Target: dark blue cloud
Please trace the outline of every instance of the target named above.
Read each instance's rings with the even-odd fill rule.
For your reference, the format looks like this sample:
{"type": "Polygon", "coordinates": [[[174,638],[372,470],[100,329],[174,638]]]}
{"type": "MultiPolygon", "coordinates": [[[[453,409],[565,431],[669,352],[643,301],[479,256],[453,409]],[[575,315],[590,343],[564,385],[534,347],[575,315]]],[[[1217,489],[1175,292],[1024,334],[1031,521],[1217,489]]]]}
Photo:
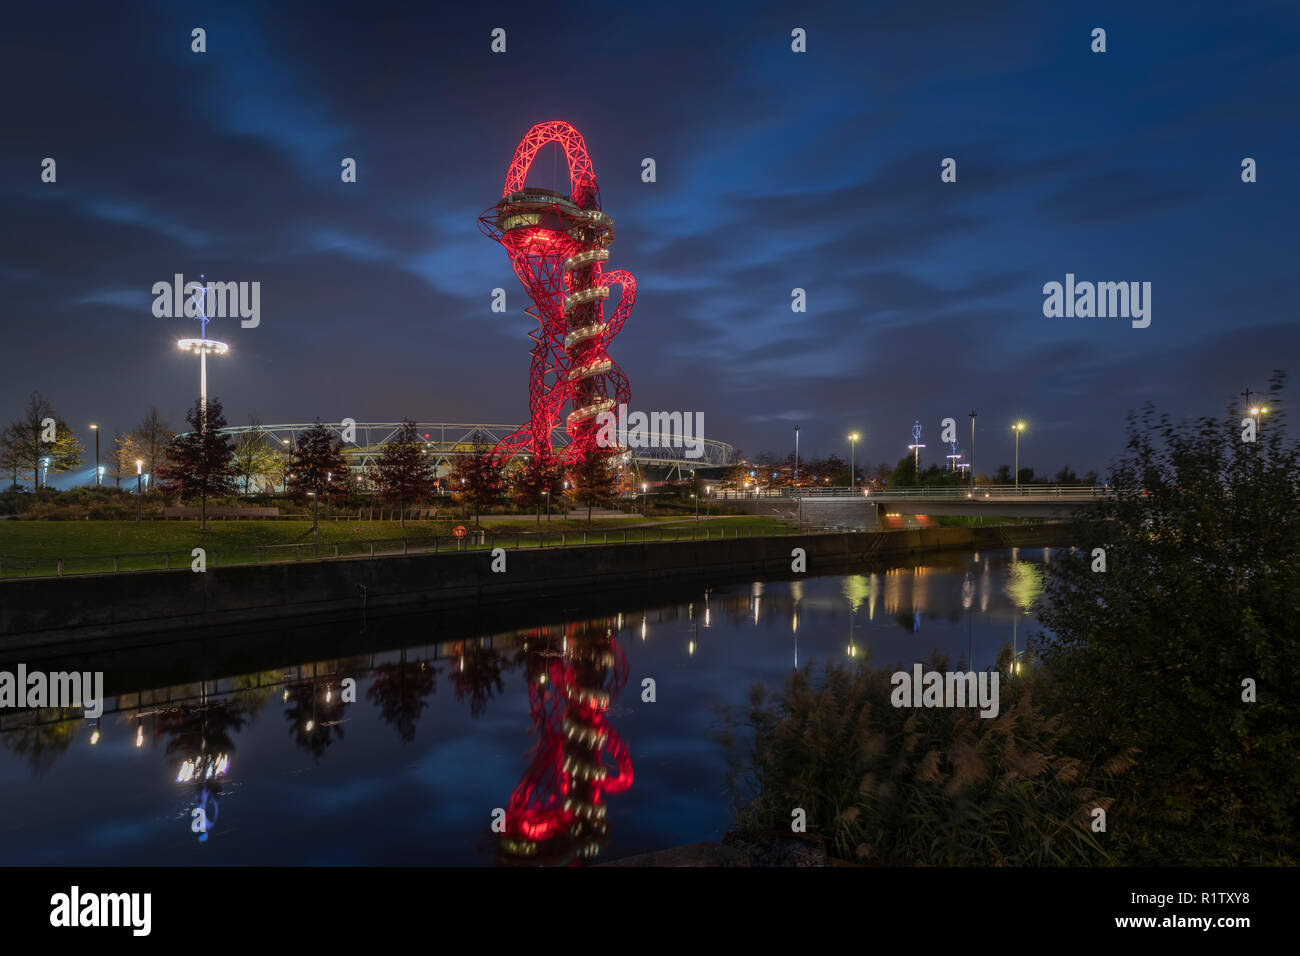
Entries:
{"type": "MultiPolygon", "coordinates": [[[[29,5],[12,12],[0,46],[0,79],[10,91],[0,155],[0,285],[7,314],[0,358],[0,419],[16,416],[27,392],[39,388],[74,425],[96,420],[127,429],[153,404],[178,423],[195,392],[194,371],[171,344],[191,323],[152,317],[150,286],[177,273],[262,282],[264,319],[258,329],[213,325],[234,347],[211,371],[231,421],[328,418],[517,421],[525,415],[528,337],[523,295],[500,248],[479,234],[475,218],[497,198],[511,151],[531,123],[563,117],[584,131],[617,233],[610,264],[638,275],[639,304],[612,351],[631,379],[636,407],[704,410],[709,434],[755,451],[783,446],[797,422],[806,453],[841,452],[847,430],[866,434],[858,458],[897,460],[911,424],[980,409],[982,463],[1010,460],[1012,418],[1031,421],[1021,458],[1040,469],[1100,467],[1119,446],[1124,413],[1152,397],[1180,415],[1207,413],[1299,352],[1293,325],[1299,17],[1292,4],[1114,3],[1057,8],[1022,0],[975,3],[876,4],[566,4],[563,15],[532,5],[458,6],[360,3],[29,5]],[[1041,286],[1070,272],[1087,279],[1152,281],[1153,325],[1142,331],[1120,321],[1043,318],[1041,286]],[[58,159],[58,184],[38,182],[42,157],[58,159]],[[1259,183],[1240,183],[1241,157],[1259,161],[1259,183]],[[509,314],[489,312],[491,289],[507,288],[509,314]],[[490,30],[507,29],[508,54],[489,53],[490,30]],[[188,52],[192,27],[207,29],[208,53],[188,52]],[[342,157],[358,159],[358,183],[339,182],[342,157]],[[790,53],[792,28],[808,30],[808,54],[790,53]],[[958,183],[939,182],[939,161],[957,159],[958,183]],[[1109,53],[1090,53],[1090,31],[1107,29],[1109,53]],[[656,159],[658,182],[640,182],[642,158],[656,159]],[[793,288],[807,290],[808,312],[790,312],[793,288]]],[[[541,161],[533,181],[564,177],[541,161]]]]}

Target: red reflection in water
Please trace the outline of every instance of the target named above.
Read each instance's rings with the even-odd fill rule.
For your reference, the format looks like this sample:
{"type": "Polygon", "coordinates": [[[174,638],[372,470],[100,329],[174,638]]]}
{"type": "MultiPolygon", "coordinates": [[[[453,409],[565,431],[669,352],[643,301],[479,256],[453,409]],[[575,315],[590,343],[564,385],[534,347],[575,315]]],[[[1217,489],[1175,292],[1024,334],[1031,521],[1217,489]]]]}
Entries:
{"type": "Polygon", "coordinates": [[[609,839],[604,797],[626,791],[634,781],[629,749],[607,720],[610,707],[627,682],[627,660],[616,640],[614,618],[530,631],[526,644],[526,666],[531,710],[539,739],[531,763],[508,801],[505,828],[498,841],[498,860],[515,865],[570,865],[596,856],[609,839]]]}

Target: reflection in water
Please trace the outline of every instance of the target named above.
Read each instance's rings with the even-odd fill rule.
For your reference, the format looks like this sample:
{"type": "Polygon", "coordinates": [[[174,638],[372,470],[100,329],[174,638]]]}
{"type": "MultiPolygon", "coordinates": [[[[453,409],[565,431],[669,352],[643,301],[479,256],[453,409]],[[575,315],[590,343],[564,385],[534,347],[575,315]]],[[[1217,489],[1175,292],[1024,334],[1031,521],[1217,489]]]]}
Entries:
{"type": "MultiPolygon", "coordinates": [[[[691,599],[646,607],[641,602],[609,616],[576,615],[569,623],[399,648],[405,633],[428,633],[430,618],[402,619],[390,651],[109,695],[100,719],[87,720],[76,710],[0,711],[0,863],[386,862],[560,865],[720,837],[731,816],[722,794],[725,763],[708,742],[715,701],[743,706],[753,681],[781,682],[791,667],[835,657],[888,666],[926,660],[935,648],[978,669],[992,665],[1003,643],[1015,648],[1014,669],[1024,666],[1020,623],[1028,624],[1042,588],[1045,553],[1036,549],[927,560],[927,565],[828,577],[703,588],[691,599]],[[370,834],[398,831],[387,844],[374,835],[375,856],[342,860],[321,857],[319,820],[370,834]],[[612,712],[629,678],[625,646],[639,674],[650,674],[680,703],[670,711],[638,705],[637,695],[612,712]],[[77,829],[76,780],[95,779],[102,821],[77,829]],[[505,800],[504,831],[493,834],[486,817],[505,800]],[[607,818],[608,797],[617,793],[618,832],[607,818]],[[527,755],[520,755],[519,737],[530,726],[534,737],[527,755]],[[478,808],[460,820],[456,807],[478,808]]],[[[128,654],[113,677],[117,686],[133,687],[128,654]]]]}
{"type": "Polygon", "coordinates": [[[534,631],[524,646],[530,707],[538,740],[531,763],[508,801],[504,831],[498,840],[497,855],[502,863],[557,866],[595,857],[609,840],[609,829],[603,796],[627,791],[634,776],[627,746],[607,722],[608,709],[627,683],[628,663],[614,635],[614,620],[605,619],[534,631]]]}
{"type": "Polygon", "coordinates": [[[427,704],[427,700],[435,691],[438,668],[423,660],[407,661],[407,650],[403,648],[398,662],[379,665],[371,672],[371,682],[366,695],[368,700],[378,704],[382,719],[396,730],[399,739],[405,744],[414,740],[417,721],[427,704]]]}

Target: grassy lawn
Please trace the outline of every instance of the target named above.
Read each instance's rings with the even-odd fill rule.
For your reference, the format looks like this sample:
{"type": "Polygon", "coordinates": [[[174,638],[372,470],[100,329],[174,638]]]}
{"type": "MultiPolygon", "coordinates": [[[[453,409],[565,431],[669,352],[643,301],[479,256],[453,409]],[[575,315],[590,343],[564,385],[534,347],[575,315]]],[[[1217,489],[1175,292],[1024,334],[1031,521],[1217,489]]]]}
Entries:
{"type": "MultiPolygon", "coordinates": [[[[375,554],[401,552],[403,539],[408,539],[411,551],[433,549],[436,535],[440,551],[458,547],[450,532],[457,523],[472,527],[472,519],[407,522],[404,528],[397,521],[320,522],[318,538],[313,539],[310,521],[209,521],[208,531],[200,531],[198,521],[0,521],[0,577],[56,574],[61,557],[65,574],[113,571],[116,554],[118,571],[189,567],[193,547],[206,549],[208,565],[280,561],[367,554],[375,541],[375,554]]],[[[630,517],[589,524],[577,518],[561,519],[553,516],[545,545],[560,545],[562,533],[569,544],[586,542],[593,544],[664,540],[690,540],[695,520],[630,517]]],[[[458,545],[475,549],[502,545],[528,547],[543,546],[537,534],[548,530],[544,519],[539,529],[535,518],[486,523],[487,538],[481,546],[466,540],[458,545]]],[[[699,520],[698,536],[741,535],[772,534],[787,530],[780,522],[764,517],[738,516],[699,520]]]]}

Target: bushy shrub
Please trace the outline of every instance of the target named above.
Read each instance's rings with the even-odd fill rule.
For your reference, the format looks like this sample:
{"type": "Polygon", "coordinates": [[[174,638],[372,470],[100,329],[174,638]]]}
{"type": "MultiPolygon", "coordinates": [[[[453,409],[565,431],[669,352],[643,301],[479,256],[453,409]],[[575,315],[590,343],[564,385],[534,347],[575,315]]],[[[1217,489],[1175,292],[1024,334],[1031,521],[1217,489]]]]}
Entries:
{"type": "MultiPolygon", "coordinates": [[[[1001,710],[996,718],[981,718],[974,708],[895,708],[891,703],[891,671],[860,665],[831,664],[818,680],[811,666],[791,675],[781,693],[771,694],[758,685],[751,692],[748,720],[729,724],[726,740],[733,755],[730,785],[742,834],[789,827],[795,807],[806,811],[809,830],[821,833],[833,855],[858,862],[913,865],[1005,865],[1050,864],[1101,865],[1116,862],[1102,835],[1091,832],[1092,810],[1113,806],[1115,779],[1132,765],[1134,754],[1118,755],[1104,764],[1060,753],[1062,718],[1040,699],[1049,695],[1049,681],[1032,666],[1013,677],[1006,676],[1009,651],[999,660],[1001,710]]],[[[947,660],[936,656],[928,668],[946,672],[947,660]]]]}

